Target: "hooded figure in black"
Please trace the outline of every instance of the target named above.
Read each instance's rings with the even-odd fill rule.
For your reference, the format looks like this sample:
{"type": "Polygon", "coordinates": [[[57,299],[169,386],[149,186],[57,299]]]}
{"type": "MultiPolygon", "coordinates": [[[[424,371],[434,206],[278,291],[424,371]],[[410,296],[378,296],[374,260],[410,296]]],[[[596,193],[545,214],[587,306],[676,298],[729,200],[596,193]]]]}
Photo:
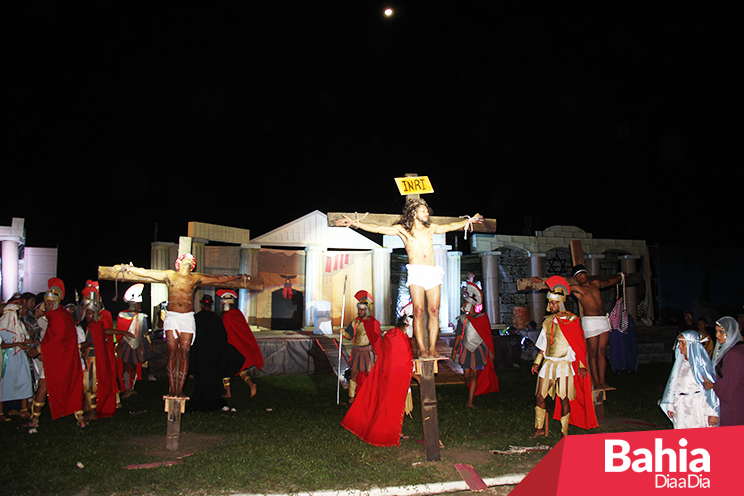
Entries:
{"type": "Polygon", "coordinates": [[[197,337],[190,349],[190,364],[189,373],[194,377],[194,387],[186,408],[187,412],[220,410],[228,404],[223,396],[224,391],[223,378],[235,376],[239,371],[245,359],[237,349],[228,343],[227,332],[220,316],[211,311],[213,300],[210,295],[205,295],[200,301],[203,309],[195,315],[197,337]]]}

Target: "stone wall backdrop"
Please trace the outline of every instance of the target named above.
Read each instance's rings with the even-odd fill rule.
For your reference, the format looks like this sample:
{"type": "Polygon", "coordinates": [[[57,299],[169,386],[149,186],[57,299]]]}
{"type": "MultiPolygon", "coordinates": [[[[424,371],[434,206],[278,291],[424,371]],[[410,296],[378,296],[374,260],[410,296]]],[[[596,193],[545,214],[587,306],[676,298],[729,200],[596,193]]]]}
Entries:
{"type": "Polygon", "coordinates": [[[523,250],[503,247],[499,249],[499,284],[501,321],[504,325],[509,326],[514,324],[514,306],[529,307],[529,295],[525,293],[517,293],[517,280],[530,277],[529,261],[527,253],[523,250]]]}

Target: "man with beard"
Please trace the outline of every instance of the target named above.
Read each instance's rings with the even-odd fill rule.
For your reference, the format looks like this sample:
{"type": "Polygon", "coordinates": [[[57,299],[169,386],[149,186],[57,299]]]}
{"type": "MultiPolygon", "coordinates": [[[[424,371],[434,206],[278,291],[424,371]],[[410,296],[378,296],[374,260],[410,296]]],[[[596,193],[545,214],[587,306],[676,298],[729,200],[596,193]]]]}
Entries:
{"type": "Polygon", "coordinates": [[[473,217],[443,225],[430,223],[431,210],[425,200],[421,199],[407,200],[401,218],[393,226],[384,226],[358,221],[344,215],[335,225],[339,226],[356,227],[369,232],[386,235],[398,235],[403,242],[408,256],[408,274],[407,283],[413,304],[414,322],[413,327],[420,358],[439,358],[436,345],[439,329],[439,312],[441,292],[444,270],[435,264],[432,236],[466,228],[473,223],[483,223],[483,217],[477,214],[473,217]],[[428,312],[428,348],[425,343],[424,319],[428,312]]]}

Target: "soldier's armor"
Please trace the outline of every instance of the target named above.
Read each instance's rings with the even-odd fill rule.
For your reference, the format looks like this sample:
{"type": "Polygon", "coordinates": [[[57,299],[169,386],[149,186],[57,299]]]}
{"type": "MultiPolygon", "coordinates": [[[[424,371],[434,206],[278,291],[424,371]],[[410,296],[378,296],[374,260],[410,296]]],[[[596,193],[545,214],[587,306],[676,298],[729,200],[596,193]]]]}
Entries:
{"type": "Polygon", "coordinates": [[[544,321],[544,327],[547,344],[544,355],[554,358],[560,358],[564,357],[568,354],[569,344],[562,332],[560,326],[557,322],[553,322],[556,317],[552,316],[544,321]]]}
{"type": "Polygon", "coordinates": [[[370,345],[370,343],[365,326],[364,320],[356,319],[354,325],[354,333],[352,343],[353,346],[366,346],[370,345]]]}

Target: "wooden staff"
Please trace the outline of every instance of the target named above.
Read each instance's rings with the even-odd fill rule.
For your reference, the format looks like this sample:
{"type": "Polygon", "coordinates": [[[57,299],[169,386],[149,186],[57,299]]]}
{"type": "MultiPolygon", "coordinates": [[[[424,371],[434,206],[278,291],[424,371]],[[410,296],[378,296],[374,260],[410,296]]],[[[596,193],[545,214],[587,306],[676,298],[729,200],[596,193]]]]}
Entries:
{"type": "Polygon", "coordinates": [[[347,281],[347,277],[345,274],[344,283],[342,305],[341,319],[339,333],[340,337],[339,344],[339,354],[337,372],[337,406],[340,402],[340,394],[341,372],[341,359],[343,351],[344,315],[345,311],[346,289],[347,281]]]}

